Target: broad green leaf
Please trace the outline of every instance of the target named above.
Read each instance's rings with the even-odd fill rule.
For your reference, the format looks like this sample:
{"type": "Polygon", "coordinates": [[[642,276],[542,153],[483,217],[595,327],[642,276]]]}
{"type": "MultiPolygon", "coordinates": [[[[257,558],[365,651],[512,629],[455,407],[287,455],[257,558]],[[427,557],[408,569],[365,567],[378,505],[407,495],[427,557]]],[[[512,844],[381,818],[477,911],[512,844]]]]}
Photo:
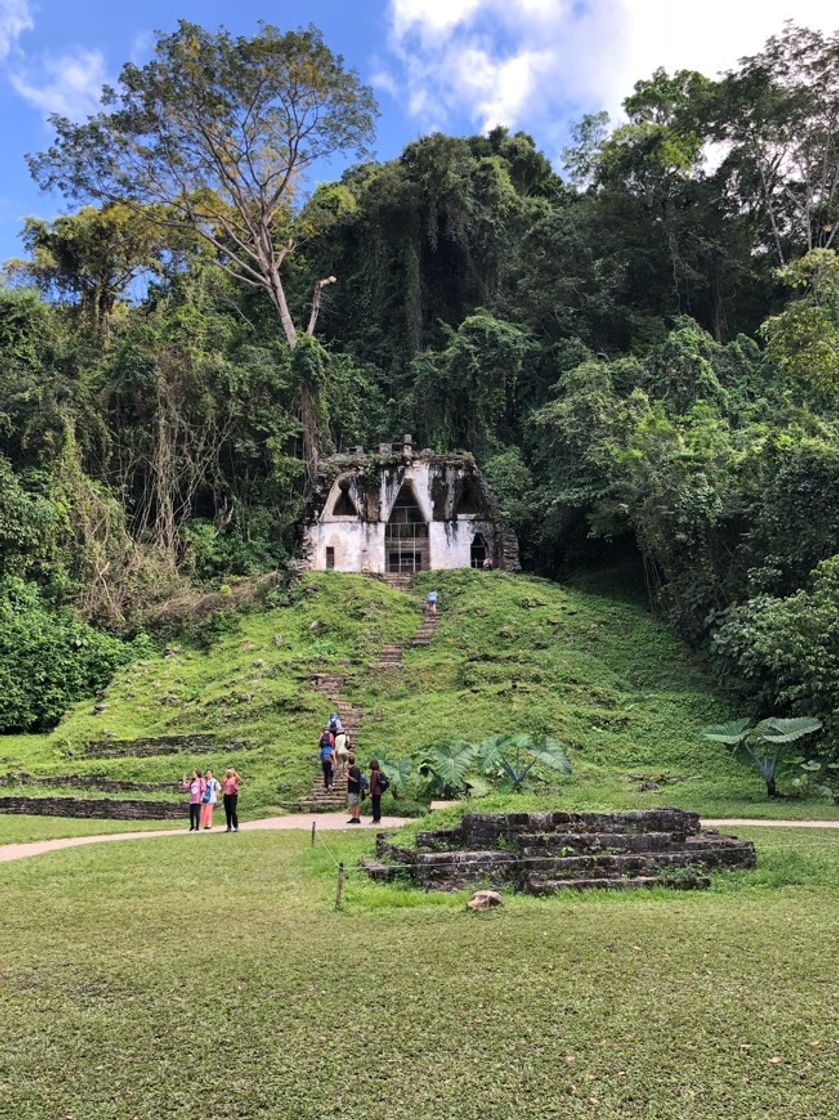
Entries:
{"type": "Polygon", "coordinates": [[[397,790],[403,789],[407,785],[411,771],[412,763],[410,758],[401,758],[397,760],[391,760],[380,758],[379,760],[381,769],[390,782],[392,789],[397,790]]]}
{"type": "Polygon", "coordinates": [[[563,747],[555,740],[550,737],[546,737],[538,749],[534,749],[532,753],[536,760],[562,773],[569,774],[573,771],[570,761],[563,747]]]}
{"type": "Polygon", "coordinates": [[[478,775],[469,774],[465,779],[468,791],[469,798],[476,798],[485,796],[491,792],[491,785],[478,775]]]}
{"type": "Polygon", "coordinates": [[[789,743],[822,729],[822,721],[812,717],[799,717],[790,719],[770,718],[761,722],[756,729],[756,735],[767,742],[776,743],[789,743]]]}
{"type": "Polygon", "coordinates": [[[433,749],[428,760],[436,778],[445,785],[454,788],[462,787],[465,777],[471,766],[474,756],[474,746],[461,740],[451,743],[441,744],[433,749]]]}
{"type": "Polygon", "coordinates": [[[699,733],[702,738],[734,746],[742,744],[751,732],[751,721],[747,718],[720,724],[707,726],[699,733]]]}

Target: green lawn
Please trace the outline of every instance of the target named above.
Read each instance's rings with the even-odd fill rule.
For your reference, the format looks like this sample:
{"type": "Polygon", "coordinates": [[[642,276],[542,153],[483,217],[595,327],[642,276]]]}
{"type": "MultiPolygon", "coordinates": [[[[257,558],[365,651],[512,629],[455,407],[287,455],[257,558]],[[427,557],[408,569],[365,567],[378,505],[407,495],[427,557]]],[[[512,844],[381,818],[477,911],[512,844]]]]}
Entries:
{"type": "Polygon", "coordinates": [[[88,819],[10,814],[0,816],[0,845],[14,843],[112,833],[156,830],[177,827],[184,822],[172,821],[118,821],[103,819],[88,819]]]}
{"type": "Polygon", "coordinates": [[[371,842],[370,834],[334,833],[314,852],[305,834],[271,833],[161,839],[69,850],[0,867],[3,919],[0,929],[0,1116],[22,1120],[156,1117],[317,1120],[349,1114],[361,1120],[449,1120],[538,1118],[633,1120],[827,1120],[835,1115],[839,1079],[834,1018],[839,990],[835,953],[839,903],[839,835],[816,830],[752,829],[760,857],[757,871],[720,875],[709,893],[510,899],[501,911],[466,913],[462,896],[429,895],[397,886],[377,886],[351,873],[343,912],[333,911],[334,856],[352,862],[371,842]]]}

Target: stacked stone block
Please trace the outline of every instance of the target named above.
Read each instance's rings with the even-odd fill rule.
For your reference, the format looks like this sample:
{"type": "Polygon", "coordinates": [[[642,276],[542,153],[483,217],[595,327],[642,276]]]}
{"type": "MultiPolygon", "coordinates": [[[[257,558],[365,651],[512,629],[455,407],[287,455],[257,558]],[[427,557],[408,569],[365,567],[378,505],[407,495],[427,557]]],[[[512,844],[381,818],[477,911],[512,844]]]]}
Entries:
{"type": "Polygon", "coordinates": [[[372,878],[386,881],[402,875],[428,889],[457,890],[482,884],[548,895],[564,888],[631,889],[661,885],[684,889],[708,887],[710,870],[755,867],[754,844],[709,830],[701,830],[698,814],[666,808],[646,811],[606,813],[559,813],[465,814],[458,828],[418,833],[415,849],[394,846],[384,832],[377,837],[377,860],[365,864],[372,878]]]}

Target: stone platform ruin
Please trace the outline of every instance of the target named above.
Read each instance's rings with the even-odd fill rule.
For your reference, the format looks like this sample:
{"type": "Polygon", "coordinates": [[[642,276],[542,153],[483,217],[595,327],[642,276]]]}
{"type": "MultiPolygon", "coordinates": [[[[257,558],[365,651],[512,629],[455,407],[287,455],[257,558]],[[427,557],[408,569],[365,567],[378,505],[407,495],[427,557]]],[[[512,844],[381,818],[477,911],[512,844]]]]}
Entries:
{"type": "Polygon", "coordinates": [[[377,859],[362,864],[373,879],[387,882],[402,876],[427,889],[453,891],[478,885],[512,889],[534,894],[549,894],[565,888],[626,890],[660,886],[697,890],[710,886],[710,870],[755,867],[755,852],[753,843],[701,828],[698,814],[670,807],[645,811],[619,812],[531,812],[500,814],[465,813],[459,827],[417,833],[415,849],[394,845],[388,833],[377,834],[377,859]]]}

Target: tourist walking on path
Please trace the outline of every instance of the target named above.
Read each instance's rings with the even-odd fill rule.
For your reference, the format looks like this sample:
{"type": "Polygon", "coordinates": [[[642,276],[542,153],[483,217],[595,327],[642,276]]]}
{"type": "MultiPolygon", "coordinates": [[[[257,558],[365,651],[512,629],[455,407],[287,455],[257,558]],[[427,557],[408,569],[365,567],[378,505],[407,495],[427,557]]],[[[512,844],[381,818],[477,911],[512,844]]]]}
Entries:
{"type": "Polygon", "coordinates": [[[429,611],[433,614],[437,614],[438,595],[437,591],[432,590],[428,593],[426,601],[429,611]]]}
{"type": "Polygon", "coordinates": [[[327,726],[322,733],[319,740],[319,754],[323,775],[324,786],[326,791],[331,790],[334,780],[335,756],[334,737],[327,726]]]}
{"type": "Polygon", "coordinates": [[[228,768],[225,773],[223,784],[223,801],[226,819],[226,832],[239,831],[238,814],[237,810],[239,789],[241,780],[235,768],[228,768]]]}
{"type": "Polygon", "coordinates": [[[372,806],[372,814],[371,823],[376,824],[381,822],[381,797],[388,787],[388,781],[382,772],[378,760],[374,759],[370,763],[370,775],[369,784],[372,806]]]}
{"type": "Polygon", "coordinates": [[[354,756],[350,755],[348,759],[349,768],[347,772],[347,784],[348,806],[351,813],[351,817],[347,824],[360,824],[360,806],[361,784],[362,775],[360,769],[356,764],[354,756]]]}
{"type": "Polygon", "coordinates": [[[205,782],[199,770],[195,768],[191,780],[185,773],[182,777],[182,788],[190,793],[189,817],[190,821],[189,831],[200,831],[201,804],[205,789],[205,782]]]}
{"type": "Polygon", "coordinates": [[[212,828],[212,821],[213,811],[218,800],[218,794],[221,788],[220,782],[214,778],[212,769],[207,769],[205,773],[205,788],[202,796],[201,815],[201,824],[204,829],[207,830],[212,828]]]}
{"type": "Polygon", "coordinates": [[[334,740],[337,774],[341,777],[345,777],[347,768],[347,762],[350,753],[349,746],[349,737],[345,730],[341,730],[335,735],[334,740]]]}

